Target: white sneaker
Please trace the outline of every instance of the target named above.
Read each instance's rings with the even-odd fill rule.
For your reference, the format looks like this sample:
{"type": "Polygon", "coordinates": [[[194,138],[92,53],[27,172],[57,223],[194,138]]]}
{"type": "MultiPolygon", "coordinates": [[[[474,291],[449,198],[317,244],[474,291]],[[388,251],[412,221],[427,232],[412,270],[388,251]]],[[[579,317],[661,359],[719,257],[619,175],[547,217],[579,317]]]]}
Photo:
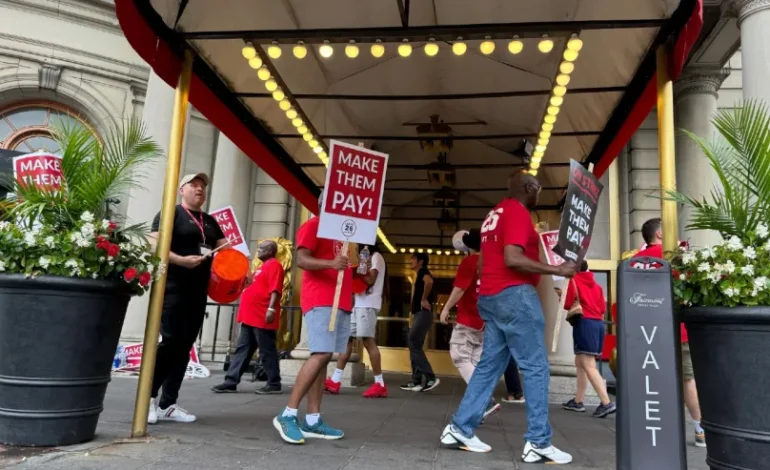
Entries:
{"type": "Polygon", "coordinates": [[[561,451],[552,445],[544,448],[539,448],[527,441],[524,448],[522,456],[522,461],[526,463],[566,464],[572,462],[572,456],[569,454],[561,451]]]}
{"type": "Polygon", "coordinates": [[[158,420],[157,405],[156,399],[151,398],[150,403],[148,414],[148,424],[156,424],[158,420]]]}
{"type": "Polygon", "coordinates": [[[466,451],[484,453],[491,451],[491,447],[483,442],[475,435],[469,438],[465,437],[458,429],[451,424],[448,424],[444,429],[441,436],[441,443],[447,446],[452,446],[466,451]]]}
{"type": "Polygon", "coordinates": [[[196,416],[191,414],[182,408],[175,404],[170,406],[166,410],[158,408],[157,414],[159,420],[166,421],[174,421],[182,423],[191,423],[196,421],[196,416]]]}

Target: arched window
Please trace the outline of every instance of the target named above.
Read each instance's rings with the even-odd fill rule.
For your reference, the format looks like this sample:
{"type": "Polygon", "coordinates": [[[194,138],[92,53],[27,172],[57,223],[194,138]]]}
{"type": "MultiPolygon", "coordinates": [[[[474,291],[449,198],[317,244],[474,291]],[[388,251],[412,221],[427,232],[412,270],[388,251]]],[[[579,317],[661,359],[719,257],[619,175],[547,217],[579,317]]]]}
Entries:
{"type": "Polygon", "coordinates": [[[45,101],[19,103],[0,109],[0,148],[28,153],[40,150],[56,153],[60,150],[58,145],[52,137],[51,127],[80,123],[90,128],[89,124],[81,118],[71,109],[58,103],[45,101]]]}

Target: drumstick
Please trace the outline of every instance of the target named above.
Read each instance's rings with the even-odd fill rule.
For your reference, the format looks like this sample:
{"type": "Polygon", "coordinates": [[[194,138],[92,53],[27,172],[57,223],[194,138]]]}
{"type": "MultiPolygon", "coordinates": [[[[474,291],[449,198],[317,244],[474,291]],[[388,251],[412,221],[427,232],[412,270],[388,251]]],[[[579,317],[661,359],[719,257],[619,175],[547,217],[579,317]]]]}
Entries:
{"type": "Polygon", "coordinates": [[[229,246],[232,243],[229,239],[226,243],[214,249],[205,256],[210,256],[221,249],[229,246]]]}
{"type": "MultiPolygon", "coordinates": [[[[339,305],[345,270],[346,268],[338,271],[337,280],[331,313],[329,325],[329,331],[334,331],[336,323],[336,318],[339,305]]],[[[344,240],[341,252],[346,255],[349,249],[349,242],[344,240]]]]}

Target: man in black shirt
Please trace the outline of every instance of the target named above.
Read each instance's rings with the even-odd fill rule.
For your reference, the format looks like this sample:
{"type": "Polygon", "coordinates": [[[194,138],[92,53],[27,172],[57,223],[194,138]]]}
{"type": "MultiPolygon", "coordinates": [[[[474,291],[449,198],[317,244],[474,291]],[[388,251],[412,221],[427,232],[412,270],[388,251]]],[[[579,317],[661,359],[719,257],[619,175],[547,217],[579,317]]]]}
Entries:
{"type": "MultiPolygon", "coordinates": [[[[206,309],[208,285],[212,261],[210,254],[212,250],[226,243],[226,239],[216,220],[202,211],[209,179],[205,173],[185,175],[181,180],[179,188],[182,203],[176,206],[175,211],[161,324],[162,340],[158,347],[148,421],[152,425],[160,419],[181,422],[194,422],[196,417],[175,404],[189,361],[189,354],[202,325],[206,309]],[[157,398],[162,386],[163,392],[158,402],[157,398]]],[[[160,221],[160,212],[153,220],[151,239],[157,240],[160,221]]]]}
{"type": "Polygon", "coordinates": [[[423,349],[424,342],[433,322],[433,311],[434,293],[432,292],[433,278],[428,268],[429,256],[424,253],[417,253],[411,256],[410,268],[416,271],[416,280],[414,284],[412,294],[411,309],[413,320],[408,337],[408,342],[412,371],[412,380],[407,384],[401,386],[401,390],[418,391],[430,391],[439,385],[440,381],[435,375],[423,349]]]}

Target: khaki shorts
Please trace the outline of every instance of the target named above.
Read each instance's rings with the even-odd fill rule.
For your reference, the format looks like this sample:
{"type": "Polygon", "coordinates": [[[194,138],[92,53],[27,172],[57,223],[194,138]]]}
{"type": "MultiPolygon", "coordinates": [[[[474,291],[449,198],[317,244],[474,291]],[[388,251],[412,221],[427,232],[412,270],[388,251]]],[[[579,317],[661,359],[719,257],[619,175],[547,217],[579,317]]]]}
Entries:
{"type": "Polygon", "coordinates": [[[691,357],[689,343],[682,343],[681,348],[682,375],[684,381],[692,380],[694,379],[694,375],[691,357]]]}

